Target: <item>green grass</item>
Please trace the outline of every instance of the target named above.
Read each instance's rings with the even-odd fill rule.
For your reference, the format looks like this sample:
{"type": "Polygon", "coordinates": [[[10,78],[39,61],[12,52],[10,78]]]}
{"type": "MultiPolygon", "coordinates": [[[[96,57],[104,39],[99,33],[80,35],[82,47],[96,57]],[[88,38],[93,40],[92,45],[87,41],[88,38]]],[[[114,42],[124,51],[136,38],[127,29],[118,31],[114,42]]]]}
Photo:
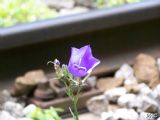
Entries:
{"type": "Polygon", "coordinates": [[[21,23],[30,22],[31,22],[48,18],[55,17],[57,15],[56,11],[50,9],[43,3],[37,0],[0,0],[0,27],[6,27],[21,23]]]}

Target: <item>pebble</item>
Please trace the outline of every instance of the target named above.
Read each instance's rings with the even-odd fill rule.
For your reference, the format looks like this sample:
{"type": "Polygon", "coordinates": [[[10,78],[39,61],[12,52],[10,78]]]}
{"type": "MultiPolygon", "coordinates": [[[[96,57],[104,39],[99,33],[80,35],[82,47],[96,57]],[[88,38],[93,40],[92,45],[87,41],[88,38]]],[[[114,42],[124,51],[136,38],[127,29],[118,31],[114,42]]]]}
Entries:
{"type": "Polygon", "coordinates": [[[117,109],[114,114],[114,118],[117,120],[121,119],[124,120],[138,120],[138,116],[139,117],[137,112],[133,109],[120,108],[122,109],[117,109]]]}
{"type": "Polygon", "coordinates": [[[143,102],[140,96],[137,96],[136,98],[129,102],[128,103],[128,108],[136,109],[139,113],[140,112],[142,111],[142,102],[143,102]]]}
{"type": "Polygon", "coordinates": [[[149,55],[145,54],[139,54],[136,58],[135,63],[133,65],[135,75],[138,80],[139,83],[143,82],[147,83],[151,88],[157,87],[156,86],[159,82],[160,84],[159,73],[158,69],[155,58],[149,55]]]}
{"type": "Polygon", "coordinates": [[[107,112],[108,110],[108,102],[105,96],[104,95],[100,95],[100,96],[93,97],[87,101],[87,107],[89,111],[97,115],[99,115],[103,112],[107,112]]]}
{"type": "Polygon", "coordinates": [[[132,101],[136,99],[136,95],[134,94],[126,94],[121,96],[120,96],[118,100],[118,105],[122,107],[129,107],[129,105],[132,101]]]}
{"type": "Polygon", "coordinates": [[[20,76],[16,78],[14,86],[11,92],[12,96],[16,96],[16,97],[24,95],[27,95],[31,93],[37,84],[38,85],[40,82],[47,81],[47,78],[43,70],[34,70],[32,71],[26,72],[24,76],[20,76]]]}
{"type": "Polygon", "coordinates": [[[119,97],[126,94],[127,92],[127,90],[123,87],[117,87],[106,91],[104,94],[106,97],[108,101],[116,103],[119,97]]]}
{"type": "Polygon", "coordinates": [[[16,118],[15,118],[8,113],[10,112],[5,111],[1,111],[0,114],[0,120],[16,120],[16,118]]]}
{"type": "Polygon", "coordinates": [[[101,120],[115,120],[114,117],[114,116],[113,112],[104,112],[102,113],[101,114],[101,120]]]}
{"type": "Polygon", "coordinates": [[[137,79],[133,76],[129,76],[128,78],[124,80],[124,84],[125,86],[130,85],[137,85],[138,84],[137,79]]]}
{"type": "Polygon", "coordinates": [[[140,91],[139,92],[140,94],[145,95],[152,96],[152,89],[150,89],[150,88],[147,84],[143,83],[142,83],[138,85],[140,91]]]}
{"type": "MultiPolygon", "coordinates": [[[[160,85],[159,83],[155,89],[154,89],[152,93],[153,93],[153,97],[156,99],[158,97],[160,97],[160,85]]],[[[160,100],[160,99],[159,98],[159,100],[160,100]]]]}
{"type": "Polygon", "coordinates": [[[134,76],[134,72],[132,67],[131,66],[127,64],[123,64],[118,71],[117,70],[114,76],[116,78],[122,78],[127,79],[131,76],[134,76]]]}
{"type": "Polygon", "coordinates": [[[155,113],[158,112],[158,103],[153,99],[145,95],[141,95],[143,96],[139,96],[139,99],[142,99],[142,106],[141,110],[145,112],[155,113]]]}
{"type": "Polygon", "coordinates": [[[91,88],[95,88],[97,81],[97,77],[96,76],[92,76],[88,78],[86,82],[87,82],[87,83],[91,88]]]}
{"type": "Polygon", "coordinates": [[[32,112],[36,109],[36,106],[33,104],[31,104],[27,106],[22,110],[24,111],[22,111],[24,115],[27,115],[32,112]]]}
{"type": "Polygon", "coordinates": [[[7,101],[11,101],[15,102],[17,100],[15,98],[11,97],[11,96],[8,90],[4,90],[0,92],[0,110],[4,109],[3,108],[3,104],[7,101]]]}
{"type": "Polygon", "coordinates": [[[3,106],[5,111],[9,112],[9,113],[15,117],[22,117],[23,115],[22,110],[23,112],[23,106],[21,104],[10,101],[6,101],[8,102],[5,102],[3,106]]]}

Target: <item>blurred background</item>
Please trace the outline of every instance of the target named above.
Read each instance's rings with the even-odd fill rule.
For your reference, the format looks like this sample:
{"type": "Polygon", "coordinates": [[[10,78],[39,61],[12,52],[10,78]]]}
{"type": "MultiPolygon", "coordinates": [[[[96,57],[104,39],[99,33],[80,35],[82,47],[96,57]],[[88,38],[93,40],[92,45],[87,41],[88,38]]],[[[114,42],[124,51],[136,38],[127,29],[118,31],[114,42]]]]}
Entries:
{"type": "Polygon", "coordinates": [[[32,22],[34,21],[54,18],[62,16],[65,16],[70,14],[74,14],[78,13],[85,12],[92,10],[104,8],[109,8],[119,6],[121,5],[135,3],[144,1],[146,0],[60,0],[62,1],[56,0],[6,0],[1,0],[0,3],[0,27],[7,27],[23,23],[32,22]]]}
{"type": "MultiPolygon", "coordinates": [[[[93,75],[98,76],[97,80],[102,77],[110,76],[114,79],[113,75],[116,71],[123,64],[133,65],[138,54],[143,53],[151,55],[148,57],[144,56],[150,60],[150,57],[155,62],[160,56],[160,0],[0,0],[0,90],[12,88],[19,91],[14,93],[14,95],[22,91],[18,89],[22,87],[20,86],[13,87],[13,83],[19,80],[17,76],[23,76],[22,84],[29,84],[24,82],[26,73],[32,78],[33,77],[31,73],[34,72],[45,78],[49,81],[51,76],[53,79],[53,74],[54,70],[52,65],[47,65],[47,61],[52,61],[56,58],[60,60],[61,63],[68,64],[70,53],[70,48],[75,47],[79,48],[90,43],[94,56],[101,60],[101,64],[93,71],[93,75]],[[31,71],[39,69],[41,71],[31,71]]],[[[37,83],[34,91],[32,91],[30,95],[25,98],[29,100],[33,98],[32,104],[37,100],[35,91],[38,90],[43,93],[44,91],[44,98],[46,94],[50,97],[50,93],[45,93],[48,89],[43,91],[44,88],[52,88],[45,86],[52,83],[43,84],[42,87],[37,83]]],[[[93,94],[91,93],[87,96],[82,96],[82,102],[79,107],[85,107],[85,113],[86,109],[85,102],[91,97],[101,93],[99,91],[96,87],[96,82],[94,88],[89,88],[84,92],[91,92],[88,90],[93,90],[93,94]]],[[[57,96],[61,99],[62,104],[60,103],[62,107],[65,106],[68,111],[68,107],[63,104],[68,104],[66,96],[59,96],[59,93],[54,94],[50,100],[56,100],[57,96]]],[[[42,101],[42,105],[47,103],[46,99],[42,101]]],[[[24,91],[28,91],[28,87],[24,87],[24,91]]],[[[55,105],[59,106],[59,103],[55,105]]],[[[157,70],[157,65],[155,69],[157,70]]],[[[20,98],[24,95],[20,96],[20,98]]]]}
{"type": "Polygon", "coordinates": [[[46,65],[47,62],[56,58],[67,64],[70,53],[70,46],[80,47],[89,43],[93,48],[93,52],[103,61],[100,70],[104,71],[118,65],[120,63],[128,61],[133,52],[134,56],[138,51],[150,51],[150,46],[152,51],[157,48],[159,48],[160,10],[159,6],[160,6],[159,0],[0,0],[0,71],[0,78],[2,82],[5,79],[11,79],[29,70],[41,68],[47,71],[52,70],[52,67],[46,65]],[[126,58],[121,56],[121,54],[127,54],[126,58]]]}

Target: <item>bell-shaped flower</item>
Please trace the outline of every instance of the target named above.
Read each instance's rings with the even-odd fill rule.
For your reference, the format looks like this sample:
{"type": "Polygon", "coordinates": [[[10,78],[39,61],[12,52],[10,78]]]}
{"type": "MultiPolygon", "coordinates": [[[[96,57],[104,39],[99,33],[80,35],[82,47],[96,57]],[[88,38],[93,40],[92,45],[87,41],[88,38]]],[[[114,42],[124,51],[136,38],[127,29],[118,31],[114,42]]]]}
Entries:
{"type": "Polygon", "coordinates": [[[82,77],[92,72],[93,68],[95,68],[100,62],[99,60],[92,56],[92,51],[90,45],[87,45],[79,49],[77,48],[72,47],[71,50],[71,55],[68,66],[68,69],[71,74],[77,77],[82,77]]]}

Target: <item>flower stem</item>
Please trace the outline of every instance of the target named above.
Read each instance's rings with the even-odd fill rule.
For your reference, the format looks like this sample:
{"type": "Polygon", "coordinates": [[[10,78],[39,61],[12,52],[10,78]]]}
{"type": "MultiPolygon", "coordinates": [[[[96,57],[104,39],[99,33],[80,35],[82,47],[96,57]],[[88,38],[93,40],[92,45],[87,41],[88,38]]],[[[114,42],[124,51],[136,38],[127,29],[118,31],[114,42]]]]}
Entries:
{"type": "Polygon", "coordinates": [[[74,119],[75,120],[79,120],[78,116],[77,105],[77,100],[74,100],[73,103],[74,117],[73,115],[74,119]]]}
{"type": "Polygon", "coordinates": [[[74,117],[73,115],[74,119],[75,120],[79,120],[78,115],[77,106],[79,95],[81,88],[80,84],[78,87],[78,90],[75,96],[74,95],[72,100],[73,104],[73,109],[74,117]]]}

